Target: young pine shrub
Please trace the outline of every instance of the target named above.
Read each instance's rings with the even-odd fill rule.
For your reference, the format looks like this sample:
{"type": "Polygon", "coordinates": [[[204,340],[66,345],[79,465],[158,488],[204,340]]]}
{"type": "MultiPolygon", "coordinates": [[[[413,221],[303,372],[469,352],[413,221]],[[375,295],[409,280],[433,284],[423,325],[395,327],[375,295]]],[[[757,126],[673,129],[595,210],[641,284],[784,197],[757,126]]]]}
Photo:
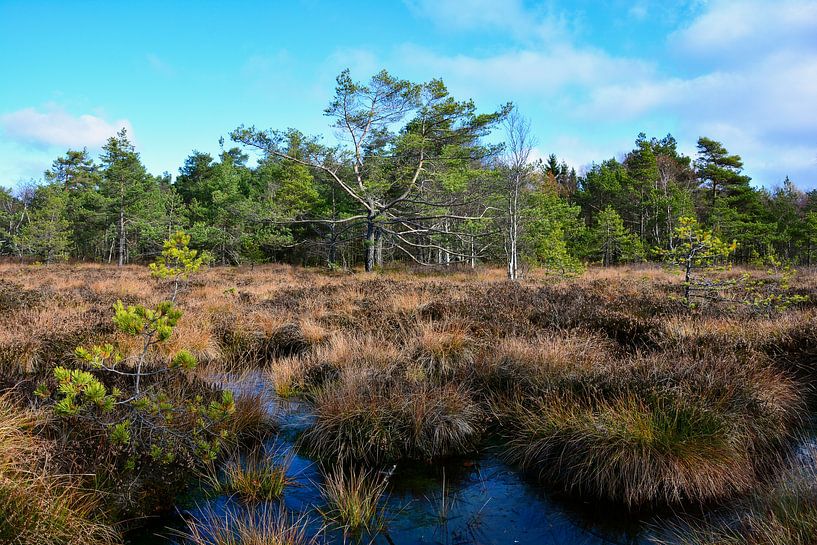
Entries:
{"type": "Polygon", "coordinates": [[[200,252],[188,247],[192,237],[182,231],[178,231],[163,243],[163,250],[154,262],[149,265],[152,276],[158,280],[168,281],[172,286],[170,300],[175,302],[180,289],[184,288],[191,275],[197,273],[202,266],[213,260],[207,252],[200,252]]]}
{"type": "Polygon", "coordinates": [[[373,534],[385,525],[385,505],[387,480],[376,472],[365,470],[355,470],[347,471],[337,467],[333,472],[325,476],[321,494],[326,506],[318,509],[327,524],[341,529],[348,534],[360,534],[363,530],[373,534]]]}

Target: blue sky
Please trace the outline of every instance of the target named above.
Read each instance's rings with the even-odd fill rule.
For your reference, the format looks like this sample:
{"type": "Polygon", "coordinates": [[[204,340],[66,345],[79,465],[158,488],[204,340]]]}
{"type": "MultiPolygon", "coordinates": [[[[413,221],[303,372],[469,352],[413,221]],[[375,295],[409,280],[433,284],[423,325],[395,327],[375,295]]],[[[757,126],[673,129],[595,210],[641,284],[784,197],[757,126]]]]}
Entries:
{"type": "Polygon", "coordinates": [[[484,111],[511,100],[531,119],[539,156],[555,152],[577,168],[628,151],[640,130],[651,136],[675,135],[685,153],[694,154],[696,137],[705,135],[722,140],[729,150],[743,156],[747,171],[757,183],[772,187],[788,175],[802,188],[817,188],[817,2],[800,0],[723,2],[701,1],[524,2],[520,0],[428,0],[337,2],[310,0],[283,2],[43,2],[0,0],[0,185],[12,186],[37,177],[66,149],[86,146],[95,152],[118,127],[127,126],[151,173],[174,173],[193,149],[218,153],[218,139],[241,123],[274,128],[293,127],[334,138],[322,111],[330,99],[336,74],[346,66],[361,80],[382,68],[417,82],[440,76],[458,98],[473,98],[484,111]]]}

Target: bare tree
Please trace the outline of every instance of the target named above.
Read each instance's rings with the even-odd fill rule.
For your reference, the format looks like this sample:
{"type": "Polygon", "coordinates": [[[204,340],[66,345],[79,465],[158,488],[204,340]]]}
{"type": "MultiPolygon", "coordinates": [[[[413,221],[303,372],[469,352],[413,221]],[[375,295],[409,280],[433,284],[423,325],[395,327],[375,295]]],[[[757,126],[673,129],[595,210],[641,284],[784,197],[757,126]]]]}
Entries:
{"type": "Polygon", "coordinates": [[[519,272],[519,240],[522,220],[521,213],[523,192],[531,174],[530,156],[534,146],[534,140],[531,135],[530,121],[519,113],[518,108],[513,108],[504,121],[506,141],[506,151],[503,159],[505,168],[504,185],[504,193],[507,213],[505,235],[505,250],[507,261],[507,274],[509,279],[513,281],[517,280],[519,272]]]}

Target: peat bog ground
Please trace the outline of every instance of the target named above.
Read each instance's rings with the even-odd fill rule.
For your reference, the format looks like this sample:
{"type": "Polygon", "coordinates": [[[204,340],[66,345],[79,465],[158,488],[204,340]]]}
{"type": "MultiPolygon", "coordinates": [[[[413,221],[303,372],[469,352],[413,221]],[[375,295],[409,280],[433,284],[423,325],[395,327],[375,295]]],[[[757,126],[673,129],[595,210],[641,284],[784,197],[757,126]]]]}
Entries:
{"type": "Polygon", "coordinates": [[[83,413],[59,416],[37,388],[52,379],[56,366],[85,369],[128,398],[134,387],[127,376],[107,374],[78,360],[75,347],[108,342],[127,357],[142,347],[112,325],[113,304],[155,306],[167,297],[167,286],[152,280],[146,267],[85,265],[35,266],[3,263],[0,272],[0,538],[16,543],[113,543],[423,543],[813,543],[817,538],[817,464],[812,452],[813,387],[817,374],[817,274],[800,270],[789,289],[809,299],[781,312],[764,313],[743,305],[684,305],[679,275],[654,267],[591,269],[579,278],[561,279],[535,275],[516,284],[505,281],[501,270],[464,271],[442,275],[400,271],[364,275],[275,266],[212,268],[191,279],[177,296],[182,315],[170,336],[143,362],[147,369],[184,349],[196,358],[195,370],[175,378],[167,398],[158,399],[149,437],[137,423],[129,435],[83,413]],[[183,451],[184,436],[197,428],[188,410],[183,418],[163,406],[218,406],[223,388],[235,394],[218,431],[226,446],[203,457],[183,451]]]}

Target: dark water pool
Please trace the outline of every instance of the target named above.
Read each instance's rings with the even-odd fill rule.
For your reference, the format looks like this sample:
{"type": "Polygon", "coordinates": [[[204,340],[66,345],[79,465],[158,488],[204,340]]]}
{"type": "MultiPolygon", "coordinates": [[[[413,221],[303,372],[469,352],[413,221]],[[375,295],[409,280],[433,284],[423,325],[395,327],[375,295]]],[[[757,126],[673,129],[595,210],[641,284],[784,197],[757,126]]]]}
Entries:
{"type": "MultiPolygon", "coordinates": [[[[495,454],[488,453],[476,458],[451,460],[436,464],[405,464],[396,466],[390,478],[386,528],[381,534],[351,540],[338,532],[321,532],[321,542],[329,543],[370,542],[384,545],[435,544],[492,544],[569,545],[638,544],[647,543],[644,521],[621,512],[612,512],[609,507],[559,499],[501,461],[495,454]]],[[[282,500],[287,509],[297,513],[307,513],[311,519],[309,530],[318,535],[323,523],[315,509],[322,504],[319,488],[321,477],[317,464],[294,451],[294,443],[299,431],[310,424],[309,407],[299,403],[284,403],[272,401],[269,408],[281,423],[280,434],[268,441],[265,448],[269,456],[290,460],[289,475],[296,483],[286,489],[282,500]]],[[[204,517],[204,513],[222,515],[231,511],[246,517],[265,506],[243,504],[240,500],[224,496],[209,498],[202,494],[195,494],[179,503],[172,514],[160,519],[154,519],[127,537],[132,545],[168,545],[180,542],[171,536],[174,530],[185,529],[184,516],[204,517]]],[[[257,378],[241,383],[240,388],[266,388],[261,378],[257,378]]],[[[278,510],[277,503],[266,506],[278,510]]]]}

